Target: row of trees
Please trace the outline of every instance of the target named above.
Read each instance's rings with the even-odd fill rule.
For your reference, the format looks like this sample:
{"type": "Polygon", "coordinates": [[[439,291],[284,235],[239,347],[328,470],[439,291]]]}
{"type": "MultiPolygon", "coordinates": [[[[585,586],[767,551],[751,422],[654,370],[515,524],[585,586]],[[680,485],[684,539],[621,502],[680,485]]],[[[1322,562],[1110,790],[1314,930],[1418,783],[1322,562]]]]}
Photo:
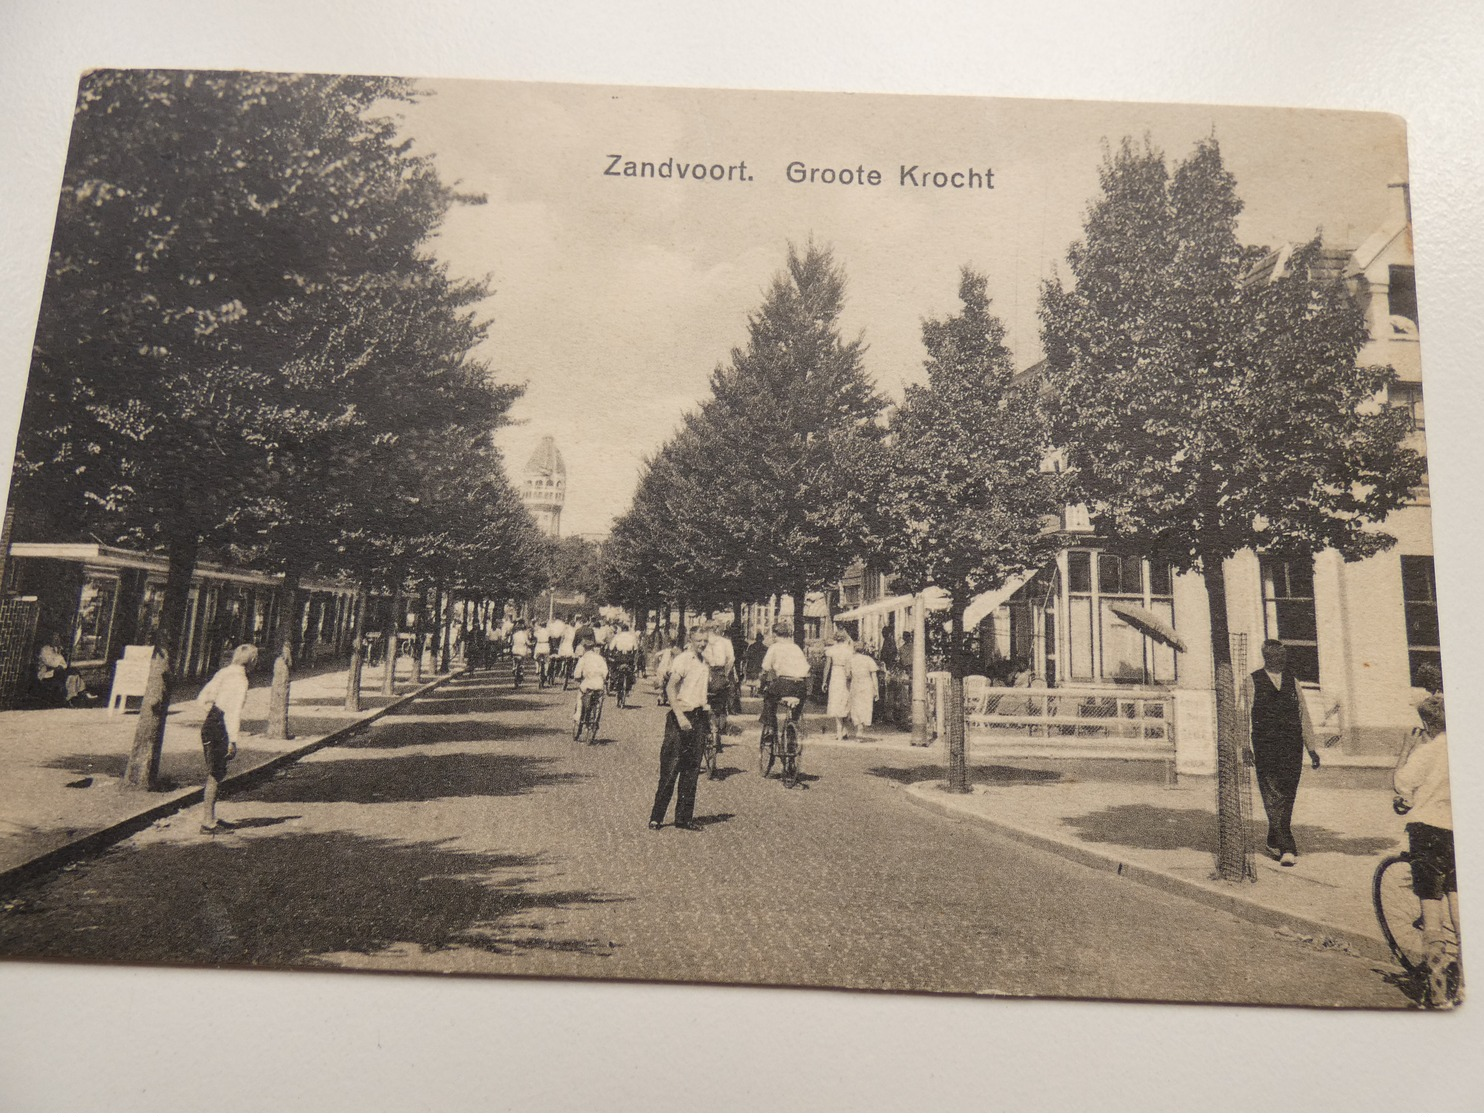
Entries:
{"type": "Polygon", "coordinates": [[[91,535],[167,554],[169,564],[160,631],[127,781],[142,786],[155,778],[193,567],[202,551],[285,575],[276,646],[273,728],[284,731],[300,577],[310,572],[336,574],[394,595],[410,583],[498,598],[532,592],[545,582],[547,554],[490,441],[519,393],[472,355],[487,330],[474,308],[490,294],[485,284],[452,278],[428,244],[452,205],[480,203],[443,183],[428,157],[415,155],[376,108],[417,96],[405,81],[380,78],[95,70],[81,84],[21,427],[12,497],[23,532],[68,539],[84,524],[91,535]]]}
{"type": "Polygon", "coordinates": [[[1084,503],[1106,542],[1201,574],[1208,592],[1215,663],[1223,850],[1242,849],[1237,793],[1242,770],[1222,574],[1223,560],[1246,548],[1300,556],[1331,548],[1353,561],[1394,543],[1378,526],[1419,484],[1425,463],[1403,444],[1408,416],[1380,405],[1395,373],[1355,363],[1367,336],[1362,313],[1341,282],[1319,268],[1319,239],[1296,251],[1282,276],[1256,281],[1250,273],[1265,251],[1240,244],[1236,227],[1242,204],[1213,138],[1171,169],[1160,151],[1128,141],[1107,153],[1081,238],[1068,252],[1069,285],[1056,277],[1043,286],[1039,310],[1046,358],[1040,376],[1018,377],[981,275],[963,270],[956,314],[922,323],[926,378],[890,409],[862,369],[863,343],[839,335],[844,279],[825,248],[794,249],[748,326],[748,344],[712,373],[710,394],[651,461],[606,550],[610,594],[628,602],[732,603],[790,593],[800,629],[805,591],[827,587],[859,556],[896,572],[907,586],[939,585],[953,596],[950,787],[967,790],[962,718],[962,611],[969,599],[1045,562],[1062,543],[1044,524],[1065,503],[1084,503]],[[1067,464],[1060,474],[1041,467],[1052,451],[1067,464]]]}

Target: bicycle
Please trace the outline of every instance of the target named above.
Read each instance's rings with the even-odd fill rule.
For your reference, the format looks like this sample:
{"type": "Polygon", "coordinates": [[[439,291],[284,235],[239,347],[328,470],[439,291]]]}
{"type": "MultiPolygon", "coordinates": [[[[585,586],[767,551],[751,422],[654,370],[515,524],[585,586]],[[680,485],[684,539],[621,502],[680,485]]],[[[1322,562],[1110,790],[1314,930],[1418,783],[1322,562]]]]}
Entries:
{"type": "Polygon", "coordinates": [[[538,655],[536,657],[536,669],[538,690],[545,690],[550,684],[548,677],[549,673],[549,655],[538,655]]]}
{"type": "MultiPolygon", "coordinates": [[[[1372,889],[1373,906],[1381,932],[1394,958],[1409,977],[1425,980],[1428,975],[1427,952],[1419,901],[1412,888],[1411,852],[1403,851],[1384,858],[1378,865],[1373,876],[1372,889]]],[[[1447,996],[1451,1001],[1457,998],[1461,981],[1457,932],[1450,922],[1445,922],[1446,950],[1451,960],[1447,968],[1447,996]]]]}
{"type": "Polygon", "coordinates": [[[633,686],[631,662],[620,660],[615,666],[613,673],[615,695],[618,708],[625,708],[627,698],[633,686]]]}
{"type": "Polygon", "coordinates": [[[525,657],[516,655],[513,659],[513,689],[518,690],[522,685],[524,674],[525,657]]]}
{"type": "Polygon", "coordinates": [[[585,730],[588,734],[588,745],[596,745],[605,693],[601,690],[581,691],[581,711],[578,723],[574,731],[574,741],[580,741],[585,730]]]}
{"type": "Polygon", "coordinates": [[[780,776],[785,787],[791,788],[797,785],[799,778],[799,761],[802,754],[802,749],[794,716],[802,701],[796,696],[783,696],[778,699],[778,706],[772,726],[764,725],[760,742],[759,763],[760,774],[767,779],[776,760],[780,766],[780,776]]]}

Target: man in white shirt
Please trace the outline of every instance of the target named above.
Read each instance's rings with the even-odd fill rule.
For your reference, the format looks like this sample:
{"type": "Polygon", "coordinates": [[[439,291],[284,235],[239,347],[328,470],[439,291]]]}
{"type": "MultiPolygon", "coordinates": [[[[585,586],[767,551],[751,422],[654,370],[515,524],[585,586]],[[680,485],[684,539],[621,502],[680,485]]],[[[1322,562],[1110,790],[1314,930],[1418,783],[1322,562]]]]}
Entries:
{"type": "Polygon", "coordinates": [[[660,759],[660,773],[649,824],[651,830],[660,830],[673,794],[675,801],[674,826],[679,829],[696,832],[702,827],[694,821],[694,805],[701,762],[703,734],[709,733],[708,686],[711,671],[703,657],[708,633],[699,626],[690,631],[687,648],[671,662],[666,691],[669,704],[660,759]]]}
{"type": "Polygon", "coordinates": [[[793,711],[793,720],[797,723],[802,713],[803,701],[807,696],[811,668],[803,651],[792,639],[792,629],[786,622],[780,621],[774,627],[775,640],[764,656],[761,668],[763,703],[761,722],[766,727],[776,727],[777,702],[783,697],[797,697],[800,701],[793,711]]]}
{"type": "Polygon", "coordinates": [[[710,669],[709,704],[712,713],[725,732],[735,665],[735,651],[730,638],[725,635],[718,624],[708,628],[703,658],[710,669]]]}
{"type": "Polygon", "coordinates": [[[579,738],[585,717],[600,717],[600,711],[594,711],[604,694],[608,672],[607,662],[596,645],[584,645],[572,676],[579,686],[579,695],[574,714],[575,731],[574,738],[579,738]]]}

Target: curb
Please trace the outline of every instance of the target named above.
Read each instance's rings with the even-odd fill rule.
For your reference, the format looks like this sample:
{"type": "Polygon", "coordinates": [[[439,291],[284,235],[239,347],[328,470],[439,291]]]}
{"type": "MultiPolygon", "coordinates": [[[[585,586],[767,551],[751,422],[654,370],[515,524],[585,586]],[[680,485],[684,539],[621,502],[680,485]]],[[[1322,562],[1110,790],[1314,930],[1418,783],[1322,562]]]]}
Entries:
{"type": "MultiPolygon", "coordinates": [[[[92,856],[161,819],[201,802],[204,788],[197,787],[180,793],[115,822],[39,854],[24,862],[0,871],[0,896],[20,884],[85,857],[92,856]]],[[[292,764],[315,751],[332,745],[434,689],[467,672],[459,671],[430,681],[361,718],[312,741],[229,776],[220,783],[222,792],[242,790],[292,764]]]]}
{"type": "Polygon", "coordinates": [[[1194,881],[1029,830],[1021,829],[929,798],[925,793],[934,783],[904,785],[905,794],[923,808],[944,818],[969,822],[996,835],[1067,859],[1225,912],[1253,924],[1308,937],[1346,949],[1367,960],[1389,964],[1395,963],[1389,947],[1382,939],[1266,905],[1232,893],[1221,886],[1194,881]]]}

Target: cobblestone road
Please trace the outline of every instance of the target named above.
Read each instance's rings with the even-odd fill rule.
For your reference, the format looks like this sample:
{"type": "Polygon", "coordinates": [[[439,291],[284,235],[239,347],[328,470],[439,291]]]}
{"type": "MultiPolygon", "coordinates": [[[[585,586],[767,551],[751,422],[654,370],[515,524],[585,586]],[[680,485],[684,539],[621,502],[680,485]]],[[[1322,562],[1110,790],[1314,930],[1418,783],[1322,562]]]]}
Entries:
{"type": "Polygon", "coordinates": [[[224,803],[222,816],[238,825],[228,836],[201,836],[194,811],[159,824],[100,857],[22,891],[0,918],[0,953],[217,964],[307,965],[1195,1001],[1408,1004],[1375,966],[1336,951],[1322,951],[1230,917],[925,812],[897,790],[916,759],[866,745],[809,747],[804,759],[807,785],[793,791],[757,775],[755,748],[739,744],[722,753],[720,780],[702,780],[697,810],[704,831],[646,830],[663,715],[643,683],[634,709],[607,708],[598,746],[571,742],[571,694],[512,689],[485,676],[457,680],[349,740],[224,803]]]}

